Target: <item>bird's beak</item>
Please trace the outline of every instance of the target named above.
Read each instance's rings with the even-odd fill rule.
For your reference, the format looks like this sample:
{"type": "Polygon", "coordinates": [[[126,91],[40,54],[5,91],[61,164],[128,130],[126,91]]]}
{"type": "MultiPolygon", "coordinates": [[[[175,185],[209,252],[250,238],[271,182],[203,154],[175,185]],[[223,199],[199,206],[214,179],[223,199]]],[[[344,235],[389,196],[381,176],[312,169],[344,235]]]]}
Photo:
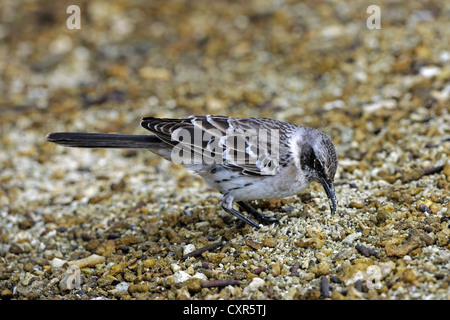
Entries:
{"type": "Polygon", "coordinates": [[[336,212],[336,201],[335,190],[333,182],[328,182],[325,178],[321,178],[321,183],[327,195],[329,202],[332,215],[333,214],[336,212]]]}

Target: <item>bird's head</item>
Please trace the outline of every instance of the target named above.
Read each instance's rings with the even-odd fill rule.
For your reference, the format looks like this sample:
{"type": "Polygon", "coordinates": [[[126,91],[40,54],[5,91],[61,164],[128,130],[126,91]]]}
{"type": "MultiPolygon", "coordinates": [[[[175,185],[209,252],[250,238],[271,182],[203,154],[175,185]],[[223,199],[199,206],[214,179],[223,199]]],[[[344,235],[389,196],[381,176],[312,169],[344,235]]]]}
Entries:
{"type": "Polygon", "coordinates": [[[336,171],[338,162],[335,148],[329,137],[321,132],[313,129],[309,131],[305,139],[302,140],[300,147],[300,165],[302,169],[306,174],[309,180],[320,182],[325,190],[330,204],[331,213],[336,213],[336,199],[334,185],[334,178],[336,171]]]}

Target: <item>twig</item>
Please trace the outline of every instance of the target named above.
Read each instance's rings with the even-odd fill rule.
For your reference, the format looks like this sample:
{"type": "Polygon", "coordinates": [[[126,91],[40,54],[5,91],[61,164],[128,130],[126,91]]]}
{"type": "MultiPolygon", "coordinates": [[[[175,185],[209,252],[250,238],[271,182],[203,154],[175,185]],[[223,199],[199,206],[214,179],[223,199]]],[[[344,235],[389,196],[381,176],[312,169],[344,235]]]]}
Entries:
{"type": "Polygon", "coordinates": [[[373,256],[377,257],[378,259],[379,254],[380,253],[370,248],[368,248],[359,244],[354,247],[360,252],[360,253],[366,257],[373,256]]]}
{"type": "Polygon", "coordinates": [[[259,274],[264,271],[266,271],[266,268],[264,267],[260,267],[253,270],[254,275],[255,274],[259,274]]]}
{"type": "Polygon", "coordinates": [[[203,288],[216,287],[224,287],[230,285],[239,285],[239,280],[213,280],[209,281],[205,281],[201,283],[201,287],[203,288]]]}
{"type": "Polygon", "coordinates": [[[200,255],[204,252],[213,250],[225,244],[225,241],[219,241],[205,246],[201,248],[194,250],[193,251],[188,253],[181,258],[185,259],[189,257],[195,257],[200,255]]]}
{"type": "Polygon", "coordinates": [[[329,284],[328,280],[326,276],[322,276],[321,279],[320,283],[320,287],[322,294],[325,298],[327,298],[331,297],[330,291],[329,288],[329,284]]]}
{"type": "Polygon", "coordinates": [[[424,169],[424,175],[429,175],[437,173],[443,170],[443,165],[439,166],[426,169],[424,169]]]}

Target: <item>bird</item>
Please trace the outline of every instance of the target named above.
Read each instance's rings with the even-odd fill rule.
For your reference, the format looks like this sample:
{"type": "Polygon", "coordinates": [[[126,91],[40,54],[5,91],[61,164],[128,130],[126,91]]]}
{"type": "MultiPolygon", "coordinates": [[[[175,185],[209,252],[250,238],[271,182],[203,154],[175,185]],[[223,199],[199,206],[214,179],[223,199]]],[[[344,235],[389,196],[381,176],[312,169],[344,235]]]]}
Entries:
{"type": "Polygon", "coordinates": [[[330,138],[322,132],[314,128],[269,118],[257,117],[238,118],[220,115],[204,115],[181,118],[168,118],[142,117],[141,126],[153,134],[139,135],[108,133],[54,132],[47,135],[47,141],[68,147],[146,149],[174,163],[181,164],[204,179],[206,183],[221,193],[220,205],[228,213],[256,229],[260,229],[260,224],[271,224],[279,221],[278,217],[265,215],[247,203],[254,200],[283,198],[298,195],[313,182],[319,182],[324,188],[332,214],[336,213],[336,197],[334,185],[334,179],[338,165],[336,149],[330,138]],[[257,223],[233,207],[234,203],[256,219],[257,223]]]}

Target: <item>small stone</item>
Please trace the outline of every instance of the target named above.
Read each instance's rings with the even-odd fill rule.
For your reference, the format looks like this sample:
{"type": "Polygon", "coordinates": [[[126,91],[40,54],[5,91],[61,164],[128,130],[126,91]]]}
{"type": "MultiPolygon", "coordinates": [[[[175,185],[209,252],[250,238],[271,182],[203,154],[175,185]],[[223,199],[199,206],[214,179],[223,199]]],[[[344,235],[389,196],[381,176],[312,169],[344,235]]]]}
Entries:
{"type": "Polygon", "coordinates": [[[100,255],[106,257],[110,257],[116,251],[114,241],[112,240],[107,240],[107,241],[99,246],[95,251],[97,255],[100,255]]]}
{"type": "Polygon", "coordinates": [[[153,258],[149,258],[151,259],[147,259],[143,261],[143,263],[144,267],[148,268],[152,268],[156,264],[156,260],[153,258]]]}
{"type": "Polygon", "coordinates": [[[346,260],[347,260],[353,255],[358,252],[355,248],[351,247],[353,248],[348,248],[341,251],[335,254],[332,258],[333,261],[346,260]]]}
{"type": "Polygon", "coordinates": [[[99,287],[105,287],[112,284],[113,281],[117,281],[117,279],[113,276],[109,274],[104,274],[98,279],[97,283],[99,287]]]}
{"type": "Polygon", "coordinates": [[[67,262],[68,261],[57,258],[54,258],[51,262],[51,267],[54,268],[60,268],[64,266],[67,262]]]}
{"type": "Polygon", "coordinates": [[[191,274],[190,276],[187,272],[181,270],[176,272],[173,274],[173,278],[175,282],[176,283],[182,283],[191,278],[191,274]]]}
{"type": "Polygon", "coordinates": [[[181,268],[178,264],[174,263],[172,264],[171,265],[171,269],[174,273],[180,270],[181,270],[181,268]]]}
{"type": "Polygon", "coordinates": [[[113,240],[114,245],[116,249],[120,248],[122,246],[129,246],[138,243],[138,239],[134,236],[123,236],[125,237],[120,237],[113,240]]]}
{"type": "Polygon", "coordinates": [[[107,235],[107,239],[109,240],[113,240],[121,238],[121,235],[116,233],[110,233],[107,235]]]}
{"type": "Polygon", "coordinates": [[[21,247],[14,243],[13,243],[10,245],[9,252],[15,254],[19,254],[23,252],[23,249],[21,247]]]}
{"type": "Polygon", "coordinates": [[[90,239],[86,245],[86,250],[90,251],[91,252],[95,251],[100,245],[101,244],[99,240],[95,239],[90,239]]]}
{"type": "Polygon", "coordinates": [[[263,244],[264,246],[272,248],[276,247],[277,243],[277,240],[276,239],[271,237],[268,237],[263,240],[263,244]]]}
{"type": "Polygon", "coordinates": [[[264,286],[265,282],[264,280],[258,277],[254,277],[251,282],[248,286],[244,288],[244,294],[247,294],[258,291],[260,287],[264,286]]]}
{"type": "Polygon", "coordinates": [[[409,234],[405,242],[398,246],[391,244],[386,245],[385,250],[387,256],[403,257],[412,251],[417,248],[426,246],[434,244],[434,239],[428,235],[422,230],[412,229],[409,234]]]}
{"type": "Polygon", "coordinates": [[[307,239],[297,241],[295,244],[300,247],[309,247],[313,246],[317,249],[319,249],[323,247],[325,245],[326,241],[317,237],[314,237],[310,238],[305,238],[307,239]]]}
{"type": "Polygon", "coordinates": [[[364,203],[361,203],[352,201],[352,202],[349,203],[349,207],[352,208],[360,209],[364,208],[364,203]]]}
{"type": "Polygon", "coordinates": [[[253,240],[249,239],[245,239],[245,242],[247,246],[256,250],[260,250],[262,248],[262,244],[253,240]]]}
{"type": "Polygon", "coordinates": [[[433,205],[433,202],[429,200],[425,200],[427,201],[418,201],[416,205],[416,208],[420,211],[424,213],[426,213],[430,214],[433,212],[430,210],[430,206],[433,205]]]}
{"type": "Polygon", "coordinates": [[[279,262],[274,263],[271,267],[271,272],[273,276],[276,276],[280,275],[281,271],[281,267],[279,262]]]}
{"type": "Polygon", "coordinates": [[[28,286],[35,281],[39,279],[40,278],[31,273],[27,272],[25,276],[21,282],[22,285],[27,286],[28,286]]]}
{"type": "Polygon", "coordinates": [[[191,244],[186,244],[188,245],[184,246],[183,250],[183,254],[184,256],[195,250],[196,250],[196,249],[195,245],[191,244]]]}
{"type": "Polygon", "coordinates": [[[366,271],[369,266],[373,265],[373,261],[369,258],[360,258],[353,261],[351,265],[345,266],[337,275],[339,279],[342,283],[347,286],[354,283],[359,280],[363,280],[367,278],[366,271]]]}
{"type": "Polygon", "coordinates": [[[363,297],[363,293],[356,289],[355,287],[351,286],[350,288],[349,286],[346,296],[347,299],[357,300],[361,300],[363,297]]]}
{"type": "Polygon", "coordinates": [[[137,293],[144,293],[148,291],[149,291],[149,287],[145,284],[133,284],[128,287],[128,291],[130,294],[137,293]]]}
{"type": "Polygon", "coordinates": [[[123,272],[125,266],[121,263],[117,264],[116,264],[111,267],[110,272],[111,275],[114,276],[123,272]]]}
{"type": "Polygon", "coordinates": [[[450,183],[450,162],[448,162],[443,165],[443,172],[446,177],[448,183],[449,181],[450,183]]]}
{"type": "Polygon", "coordinates": [[[30,228],[35,224],[33,220],[31,219],[24,219],[23,221],[19,222],[20,223],[18,225],[19,229],[25,230],[30,228]]]}
{"type": "Polygon", "coordinates": [[[187,288],[186,287],[182,287],[182,288],[177,290],[176,293],[176,299],[179,300],[190,300],[191,298],[190,294],[187,288]]]}
{"type": "Polygon", "coordinates": [[[86,258],[72,261],[68,261],[69,265],[73,265],[76,266],[81,269],[84,268],[89,267],[93,267],[97,265],[97,264],[101,264],[105,262],[105,260],[106,260],[104,256],[94,254],[86,258]]]}
{"type": "Polygon", "coordinates": [[[329,263],[327,262],[322,262],[318,264],[310,269],[309,271],[313,273],[317,276],[325,276],[329,274],[330,272],[331,267],[329,263]]]}
{"type": "Polygon", "coordinates": [[[343,243],[347,244],[351,244],[355,242],[355,240],[359,239],[362,235],[362,233],[360,232],[356,232],[349,234],[343,241],[343,243]]]}
{"type": "Polygon", "coordinates": [[[384,221],[388,219],[394,212],[395,211],[393,206],[389,205],[384,205],[377,210],[377,219],[381,221],[384,221]]]}
{"type": "Polygon", "coordinates": [[[319,290],[315,288],[311,288],[313,289],[309,289],[303,297],[306,300],[317,300],[319,299],[321,294],[320,290],[319,290]]]}
{"type": "Polygon", "coordinates": [[[2,289],[1,295],[0,295],[2,299],[7,300],[12,298],[13,297],[13,293],[12,291],[8,289],[4,289],[3,291],[2,289]]]}
{"type": "Polygon", "coordinates": [[[161,68],[157,68],[149,66],[145,66],[141,68],[138,71],[139,76],[147,80],[166,81],[171,79],[172,78],[172,74],[169,69],[161,68]]]}
{"type": "Polygon", "coordinates": [[[128,290],[130,286],[130,284],[126,282],[122,282],[118,283],[115,287],[115,289],[119,290],[128,291],[128,290]]]}
{"type": "Polygon", "coordinates": [[[403,271],[402,278],[405,282],[413,284],[412,283],[416,280],[417,276],[417,272],[414,269],[410,268],[407,268],[403,271]]]}
{"type": "Polygon", "coordinates": [[[190,293],[193,294],[194,294],[201,291],[202,287],[201,288],[201,283],[205,280],[195,277],[193,277],[185,281],[183,285],[185,285],[190,293]]]}
{"type": "Polygon", "coordinates": [[[84,241],[89,241],[93,239],[92,235],[91,235],[87,233],[82,233],[81,235],[81,239],[84,241]]]}

